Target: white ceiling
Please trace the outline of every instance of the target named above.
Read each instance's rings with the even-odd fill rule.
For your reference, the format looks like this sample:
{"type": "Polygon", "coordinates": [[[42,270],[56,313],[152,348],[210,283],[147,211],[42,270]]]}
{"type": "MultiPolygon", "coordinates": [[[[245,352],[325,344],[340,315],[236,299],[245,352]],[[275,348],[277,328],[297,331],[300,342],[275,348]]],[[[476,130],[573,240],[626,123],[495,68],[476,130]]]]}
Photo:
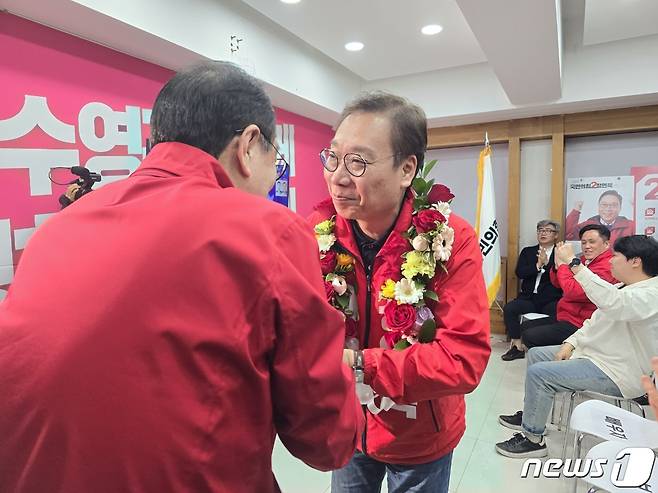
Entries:
{"type": "MultiPolygon", "coordinates": [[[[658,34],[658,0],[587,0],[585,6],[583,45],[589,45],[622,40],[637,37],[658,34]]],[[[658,54],[654,63],[658,63],[658,54]]]]}
{"type": "Polygon", "coordinates": [[[367,81],[400,76],[484,62],[486,58],[455,0],[302,0],[297,4],[286,4],[278,0],[242,0],[256,10],[367,81]],[[422,27],[429,24],[440,24],[444,31],[434,36],[423,35],[420,31],[422,27]],[[365,46],[361,52],[349,52],[344,48],[345,42],[362,41],[365,46]]]}
{"type": "Polygon", "coordinates": [[[177,71],[198,60],[232,60],[263,81],[276,106],[333,125],[345,103],[361,90],[383,89],[408,98],[425,109],[430,125],[435,127],[584,111],[658,104],[658,33],[658,0],[303,0],[294,6],[275,0],[186,0],[184,7],[179,0],[132,0],[128,3],[93,0],[0,0],[0,16],[2,9],[177,71]],[[445,30],[432,38],[419,34],[421,26],[439,22],[445,30]],[[344,43],[358,39],[367,45],[361,53],[345,52],[344,43]],[[243,39],[239,52],[231,53],[230,36],[243,39]]]}

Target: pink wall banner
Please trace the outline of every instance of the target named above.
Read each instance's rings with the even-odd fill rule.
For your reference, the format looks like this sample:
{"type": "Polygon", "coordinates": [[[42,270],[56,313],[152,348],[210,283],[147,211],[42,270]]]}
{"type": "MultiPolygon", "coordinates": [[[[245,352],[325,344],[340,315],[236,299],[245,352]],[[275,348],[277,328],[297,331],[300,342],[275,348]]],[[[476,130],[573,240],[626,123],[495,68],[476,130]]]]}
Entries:
{"type": "MultiPolygon", "coordinates": [[[[65,183],[75,178],[67,171],[57,169],[81,165],[101,175],[102,180],[95,188],[127,176],[138,167],[145,154],[145,142],[150,133],[149,125],[152,103],[163,84],[173,75],[172,71],[7,13],[0,13],[0,44],[3,48],[3,62],[0,66],[2,89],[0,109],[0,301],[4,296],[29,237],[40,224],[60,209],[58,198],[67,186],[52,183],[49,174],[59,183],[65,183]]],[[[284,155],[291,162],[290,185],[290,207],[306,216],[326,194],[318,154],[321,148],[327,146],[333,134],[331,127],[283,110],[277,110],[277,135],[284,155]]]]}

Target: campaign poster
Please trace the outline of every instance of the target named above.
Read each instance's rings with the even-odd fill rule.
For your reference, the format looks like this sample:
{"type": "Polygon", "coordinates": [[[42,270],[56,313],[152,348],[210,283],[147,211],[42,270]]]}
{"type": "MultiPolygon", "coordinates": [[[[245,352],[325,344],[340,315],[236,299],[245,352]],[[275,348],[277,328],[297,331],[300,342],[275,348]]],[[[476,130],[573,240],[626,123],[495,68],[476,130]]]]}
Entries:
{"type": "Polygon", "coordinates": [[[635,211],[636,233],[646,235],[658,239],[658,166],[637,166],[631,168],[631,173],[634,179],[636,203],[635,211]]]}
{"type": "MultiPolygon", "coordinates": [[[[598,177],[587,177],[569,178],[567,183],[566,206],[566,217],[563,225],[566,241],[579,242],[579,229],[586,224],[629,224],[630,228],[623,231],[634,233],[632,223],[635,216],[635,181],[633,176],[600,176],[598,177]]],[[[617,238],[611,238],[612,242],[617,238]]]]}

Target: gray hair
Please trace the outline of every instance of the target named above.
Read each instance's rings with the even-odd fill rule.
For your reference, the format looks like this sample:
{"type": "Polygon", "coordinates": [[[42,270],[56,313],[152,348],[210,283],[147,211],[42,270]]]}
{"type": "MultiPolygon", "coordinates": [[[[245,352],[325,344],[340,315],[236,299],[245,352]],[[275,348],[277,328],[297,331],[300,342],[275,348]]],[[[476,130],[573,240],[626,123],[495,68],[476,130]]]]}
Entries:
{"type": "Polygon", "coordinates": [[[382,91],[374,91],[370,92],[364,92],[359,95],[346,106],[341,114],[336,129],[350,114],[359,112],[366,113],[380,113],[389,117],[391,124],[391,143],[395,156],[395,166],[399,166],[403,159],[411,155],[415,155],[417,162],[417,172],[423,168],[425,151],[427,146],[427,118],[423,109],[404,98],[382,91]]]}
{"type": "Polygon", "coordinates": [[[552,226],[559,234],[560,230],[560,225],[558,222],[548,219],[543,219],[545,220],[540,220],[537,224],[537,229],[542,228],[548,226],[552,226]]]}

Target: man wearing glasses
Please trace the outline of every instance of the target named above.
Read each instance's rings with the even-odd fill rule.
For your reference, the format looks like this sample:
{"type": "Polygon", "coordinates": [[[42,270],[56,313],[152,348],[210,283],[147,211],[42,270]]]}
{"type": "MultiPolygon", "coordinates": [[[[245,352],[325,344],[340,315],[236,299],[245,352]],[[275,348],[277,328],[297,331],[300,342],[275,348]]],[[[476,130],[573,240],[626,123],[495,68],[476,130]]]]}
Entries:
{"type": "Polygon", "coordinates": [[[314,234],[302,218],[265,198],[276,176],[275,119],[271,101],[258,81],[233,64],[220,62],[200,65],[173,77],[163,88],[154,103],[151,122],[154,147],[132,176],[84,196],[40,227],[25,250],[15,280],[0,308],[0,491],[18,493],[113,493],[133,491],[167,493],[227,492],[264,493],[279,491],[271,469],[271,454],[276,433],[292,454],[316,469],[332,470],[351,459],[364,421],[351,370],[342,363],[343,320],[326,302],[314,234]]]}
{"type": "Polygon", "coordinates": [[[438,296],[438,302],[426,302],[437,324],[436,336],[429,342],[417,342],[404,350],[392,349],[385,341],[381,308],[382,287],[388,280],[401,281],[401,255],[413,248],[404,234],[411,226],[414,196],[410,186],[423,161],[427,142],[426,118],[422,109],[397,96],[376,92],[359,97],[344,109],[331,145],[320,153],[330,198],[319,204],[310,219],[312,225],[324,225],[334,217],[334,253],[348,255],[354,259],[354,277],[358,318],[353,325],[346,318],[346,340],[351,348],[344,351],[344,359],[376,394],[375,403],[386,398],[397,405],[386,410],[364,406],[366,428],[356,453],[348,465],[332,473],[331,492],[336,493],[378,493],[386,475],[389,493],[418,492],[448,492],[452,453],[465,431],[464,395],[478,386],[490,354],[488,305],[482,273],[482,257],[473,228],[455,214],[449,214],[448,224],[454,231],[454,244],[445,272],[438,267],[436,275],[427,282],[438,296]]]}
{"type": "Polygon", "coordinates": [[[521,341],[521,330],[520,317],[527,313],[537,313],[547,315],[550,319],[543,319],[546,323],[548,320],[555,321],[557,302],[563,293],[551,283],[550,272],[554,265],[553,249],[559,235],[560,224],[551,220],[542,220],[537,223],[537,236],[538,244],[523,248],[519,256],[515,273],[521,281],[521,290],[517,298],[507,303],[503,308],[505,327],[511,340],[510,349],[500,357],[505,361],[509,361],[525,357],[525,349],[521,341]]]}

